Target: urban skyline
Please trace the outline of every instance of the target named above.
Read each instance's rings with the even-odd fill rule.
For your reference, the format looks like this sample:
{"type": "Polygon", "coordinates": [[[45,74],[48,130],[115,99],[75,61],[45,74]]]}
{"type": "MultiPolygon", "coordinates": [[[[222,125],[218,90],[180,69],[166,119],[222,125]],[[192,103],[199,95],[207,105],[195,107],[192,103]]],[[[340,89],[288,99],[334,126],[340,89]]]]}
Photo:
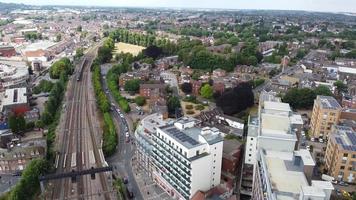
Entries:
{"type": "Polygon", "coordinates": [[[266,1],[260,0],[247,1],[239,0],[236,1],[230,0],[215,1],[211,0],[205,1],[199,0],[195,1],[179,0],[168,1],[164,0],[150,0],[146,1],[142,0],[133,1],[123,0],[120,1],[108,0],[104,2],[97,0],[90,0],[86,1],[80,0],[76,1],[64,0],[55,0],[49,2],[45,0],[3,0],[4,3],[21,3],[35,5],[60,5],[83,6],[104,6],[127,7],[159,7],[182,8],[205,8],[228,9],[250,9],[273,10],[302,10],[307,11],[330,12],[351,12],[356,13],[356,3],[349,0],[340,0],[342,1],[330,0],[325,1],[319,0],[312,0],[310,1],[304,0],[292,2],[280,0],[270,0],[266,1]]]}

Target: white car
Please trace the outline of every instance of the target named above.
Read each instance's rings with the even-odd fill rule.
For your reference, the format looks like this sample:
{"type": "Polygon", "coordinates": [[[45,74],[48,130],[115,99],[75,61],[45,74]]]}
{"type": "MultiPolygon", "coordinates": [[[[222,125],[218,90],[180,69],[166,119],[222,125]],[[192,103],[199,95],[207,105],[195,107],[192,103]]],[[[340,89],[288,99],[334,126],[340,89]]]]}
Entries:
{"type": "Polygon", "coordinates": [[[324,140],[321,138],[319,138],[319,142],[322,143],[324,143],[324,140]]]}
{"type": "Polygon", "coordinates": [[[125,137],[129,137],[129,133],[127,131],[125,135],[127,136],[125,137]]]}
{"type": "Polygon", "coordinates": [[[124,118],[124,115],[122,114],[119,115],[121,116],[119,117],[124,118]]]}
{"type": "Polygon", "coordinates": [[[306,148],[309,152],[310,150],[310,146],[308,145],[307,144],[306,148]]]}
{"type": "Polygon", "coordinates": [[[314,138],[310,138],[310,141],[314,142],[316,140],[314,138]]]}

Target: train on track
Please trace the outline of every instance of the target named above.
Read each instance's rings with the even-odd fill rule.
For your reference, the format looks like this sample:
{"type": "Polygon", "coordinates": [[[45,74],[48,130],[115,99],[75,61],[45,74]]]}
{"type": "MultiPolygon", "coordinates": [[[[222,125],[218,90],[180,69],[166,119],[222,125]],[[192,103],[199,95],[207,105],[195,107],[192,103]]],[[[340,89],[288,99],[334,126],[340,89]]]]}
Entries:
{"type": "Polygon", "coordinates": [[[77,81],[81,81],[82,76],[85,65],[87,65],[88,61],[87,57],[86,59],[85,57],[84,60],[81,66],[80,67],[79,71],[77,72],[76,77],[77,81]]]}

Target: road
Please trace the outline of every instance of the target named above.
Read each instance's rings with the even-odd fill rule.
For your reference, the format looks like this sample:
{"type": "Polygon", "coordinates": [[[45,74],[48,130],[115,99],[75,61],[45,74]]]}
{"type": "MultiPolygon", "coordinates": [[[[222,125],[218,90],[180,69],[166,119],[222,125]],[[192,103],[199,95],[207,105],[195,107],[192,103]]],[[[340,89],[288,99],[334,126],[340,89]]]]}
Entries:
{"type": "MultiPolygon", "coordinates": [[[[61,119],[56,143],[58,144],[56,147],[57,151],[56,162],[57,173],[62,173],[106,166],[100,143],[101,139],[100,136],[102,131],[96,115],[96,106],[94,94],[92,86],[90,67],[96,55],[97,45],[85,54],[83,59],[84,66],[81,80],[77,82],[77,77],[73,76],[69,81],[68,88],[65,100],[64,114],[61,119]],[[84,62],[85,58],[88,62],[84,62]]],[[[116,199],[115,192],[112,191],[108,178],[111,175],[108,173],[95,174],[95,180],[89,175],[80,176],[75,180],[68,178],[61,179],[53,181],[48,184],[49,195],[45,198],[50,199],[111,199],[116,199]]],[[[80,69],[79,65],[76,69],[80,69]]]]}
{"type": "MultiPolygon", "coordinates": [[[[130,142],[126,143],[126,135],[125,137],[126,132],[129,132],[130,138],[134,138],[133,132],[134,133],[132,120],[123,112],[121,112],[119,106],[112,95],[109,91],[105,79],[103,78],[102,84],[108,98],[112,106],[112,115],[114,118],[114,122],[117,128],[118,136],[118,148],[115,154],[109,158],[107,160],[114,169],[114,174],[121,178],[125,177],[128,178],[131,187],[136,199],[141,200],[144,200],[134,176],[132,166],[132,159],[134,155],[135,150],[135,146],[130,142]],[[119,115],[122,114],[122,116],[119,115]]],[[[102,67],[101,71],[104,78],[105,77],[108,70],[102,67]]]]}

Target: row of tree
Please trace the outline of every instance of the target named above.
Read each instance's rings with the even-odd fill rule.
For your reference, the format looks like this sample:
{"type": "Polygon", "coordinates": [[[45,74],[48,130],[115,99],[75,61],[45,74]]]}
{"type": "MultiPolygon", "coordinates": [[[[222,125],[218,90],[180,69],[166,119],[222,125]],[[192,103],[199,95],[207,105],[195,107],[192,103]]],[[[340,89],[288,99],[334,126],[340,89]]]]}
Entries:
{"type": "Polygon", "coordinates": [[[110,108],[111,106],[109,101],[107,97],[102,88],[100,66],[96,60],[93,64],[92,69],[93,70],[92,77],[93,86],[97,104],[104,118],[103,131],[103,147],[102,145],[104,155],[106,156],[110,156],[114,154],[115,152],[118,141],[117,140],[117,135],[115,126],[113,122],[112,117],[110,114],[110,108]]]}

